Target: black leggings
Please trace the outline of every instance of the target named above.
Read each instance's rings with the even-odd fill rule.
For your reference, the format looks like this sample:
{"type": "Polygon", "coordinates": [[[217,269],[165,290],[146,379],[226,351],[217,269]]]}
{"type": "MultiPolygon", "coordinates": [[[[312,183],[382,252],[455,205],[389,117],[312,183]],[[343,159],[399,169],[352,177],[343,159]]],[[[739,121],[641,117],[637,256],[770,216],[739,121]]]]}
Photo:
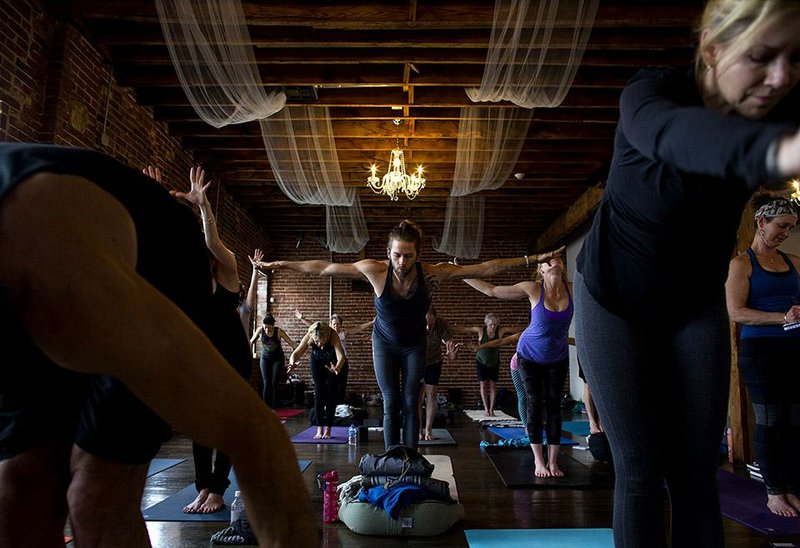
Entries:
{"type": "Polygon", "coordinates": [[[283,352],[273,353],[262,352],[260,358],[260,367],[263,383],[262,400],[274,410],[277,405],[277,381],[280,370],[285,366],[285,358],[283,352]]]}
{"type": "Polygon", "coordinates": [[[312,358],[310,367],[311,371],[311,375],[314,383],[314,408],[317,425],[328,427],[333,425],[339,392],[337,376],[325,367],[330,364],[324,360],[316,360],[312,358]]]}
{"type": "Polygon", "coordinates": [[[800,468],[796,463],[800,449],[800,397],[797,392],[800,375],[797,359],[800,354],[800,338],[743,338],[740,343],[739,364],[740,372],[748,388],[755,415],[754,442],[755,455],[766,486],[767,493],[774,495],[790,493],[800,497],[800,468]]]}
{"type": "Polygon", "coordinates": [[[568,358],[556,362],[543,364],[529,360],[518,354],[518,367],[524,383],[528,401],[526,428],[531,444],[542,444],[543,407],[546,412],[546,424],[545,429],[547,443],[551,445],[560,445],[562,423],[561,416],[561,399],[568,368],[568,358]]]}
{"type": "MultiPolygon", "coordinates": [[[[730,333],[723,288],[719,288],[714,304],[693,313],[682,312],[679,319],[654,315],[646,317],[622,318],[602,307],[588,291],[580,274],[576,273],[573,284],[575,295],[575,328],[578,355],[585,373],[612,449],[616,479],[614,495],[614,535],[616,548],[661,548],[667,545],[664,527],[664,482],[668,488],[671,511],[672,547],[723,548],[724,540],[716,479],[720,444],[726,420],[730,369],[730,333]]],[[[675,303],[675,312],[693,303],[675,303]]]]}

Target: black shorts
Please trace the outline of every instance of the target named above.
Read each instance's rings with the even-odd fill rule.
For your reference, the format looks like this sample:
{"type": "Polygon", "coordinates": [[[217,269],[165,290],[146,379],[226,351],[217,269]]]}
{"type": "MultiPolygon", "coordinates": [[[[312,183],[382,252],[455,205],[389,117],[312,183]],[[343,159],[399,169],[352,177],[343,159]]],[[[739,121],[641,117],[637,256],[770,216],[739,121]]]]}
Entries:
{"type": "Polygon", "coordinates": [[[436,386],[438,385],[441,374],[442,368],[442,362],[440,361],[432,364],[426,365],[423,382],[427,385],[436,386]]]}
{"type": "MultiPolygon", "coordinates": [[[[41,352],[28,333],[10,297],[0,290],[0,346],[4,354],[0,371],[0,461],[38,447],[75,444],[92,454],[118,463],[143,464],[152,459],[171,434],[171,428],[137,398],[119,381],[109,377],[76,373],[57,366],[41,352]]],[[[53,156],[50,171],[82,175],[83,166],[95,167],[107,176],[99,186],[113,195],[126,208],[136,228],[137,240],[137,272],[153,286],[178,306],[203,329],[207,331],[210,293],[209,260],[203,237],[193,211],[170,196],[160,184],[106,157],[91,152],[59,148],[54,154],[42,148],[41,157],[53,156]]],[[[108,310],[110,322],[119,314],[125,314],[125,310],[108,310]]],[[[162,367],[169,368],[172,364],[165,362],[162,367]]]]}
{"type": "Polygon", "coordinates": [[[480,362],[476,362],[476,373],[479,381],[492,381],[497,382],[499,378],[499,367],[489,367],[485,365],[480,362]]]}

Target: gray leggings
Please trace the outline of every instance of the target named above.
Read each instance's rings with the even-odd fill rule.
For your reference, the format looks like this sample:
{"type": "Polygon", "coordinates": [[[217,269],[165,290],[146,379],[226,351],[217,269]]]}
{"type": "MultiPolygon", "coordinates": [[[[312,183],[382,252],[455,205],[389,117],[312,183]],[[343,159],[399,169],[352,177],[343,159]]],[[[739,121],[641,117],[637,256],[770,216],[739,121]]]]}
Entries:
{"type": "Polygon", "coordinates": [[[580,274],[576,274],[574,282],[577,351],[606,430],[614,457],[616,484],[614,496],[614,534],[616,547],[666,547],[663,507],[664,484],[667,489],[671,511],[672,547],[722,547],[724,543],[716,480],[719,449],[726,418],[730,361],[729,325],[722,289],[714,305],[679,318],[675,312],[688,303],[674,303],[673,310],[653,310],[652,317],[626,319],[611,313],[596,302],[587,289],[580,274]]]}

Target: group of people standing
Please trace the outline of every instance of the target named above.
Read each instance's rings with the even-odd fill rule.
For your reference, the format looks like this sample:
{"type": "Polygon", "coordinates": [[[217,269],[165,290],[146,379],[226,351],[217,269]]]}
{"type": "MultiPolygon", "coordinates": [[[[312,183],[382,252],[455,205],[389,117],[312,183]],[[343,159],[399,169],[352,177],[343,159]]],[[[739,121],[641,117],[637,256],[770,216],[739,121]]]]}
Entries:
{"type": "MultiPolygon", "coordinates": [[[[739,365],[752,397],[756,418],[756,449],[772,513],[795,520],[800,512],[800,480],[796,463],[800,426],[796,385],[800,329],[788,329],[800,320],[800,258],[777,249],[797,223],[797,209],[785,199],[769,195],[755,202],[756,234],[745,253],[729,261],[743,209],[759,186],[782,191],[788,178],[800,176],[800,4],[795,0],[709,0],[702,18],[695,66],[683,69],[642,69],[624,88],[609,175],[601,203],[577,261],[573,297],[564,277],[562,251],[462,265],[420,262],[421,230],[405,220],[389,234],[386,259],[343,264],[323,261],[263,261],[253,257],[254,267],[367,280],[373,289],[376,315],[372,331],[373,368],[384,399],[384,443],[416,447],[419,439],[418,399],[427,364],[427,315],[436,286],[459,278],[488,295],[531,302],[531,322],[517,340],[517,365],[528,399],[526,418],[538,476],[561,476],[554,454],[557,412],[548,399],[563,382],[567,327],[574,311],[577,351],[612,447],[615,465],[614,536],[617,548],[668,546],[664,523],[665,492],[671,509],[670,546],[723,547],[724,539],[716,482],[717,455],[726,417],[730,360],[729,318],[742,324],[739,365]],[[499,287],[480,280],[521,265],[536,265],[542,279],[499,287]],[[541,442],[553,440],[546,458],[541,442]]],[[[286,433],[242,378],[251,368],[247,333],[237,312],[239,283],[234,255],[219,239],[202,169],[192,169],[189,193],[174,193],[200,209],[205,242],[191,216],[156,183],[100,154],[57,147],[0,144],[0,282],[4,327],[0,335],[11,360],[0,369],[2,418],[10,426],[0,431],[1,537],[4,546],[61,544],[68,510],[81,543],[101,545],[109,534],[145,545],[148,541],[139,506],[147,464],[170,431],[161,416],[197,440],[194,449],[198,497],[185,511],[207,512],[219,507],[233,459],[257,537],[264,543],[312,545],[316,540],[311,509],[286,433]],[[216,396],[212,413],[197,411],[197,393],[216,396]],[[57,402],[61,414],[43,413],[57,402]],[[109,320],[108,309],[125,310],[109,320]],[[57,274],[43,264],[59,264],[57,274]]],[[[313,376],[340,375],[346,362],[340,335],[330,326],[314,321],[290,359],[291,366],[310,347],[313,376]]],[[[265,375],[273,379],[280,333],[266,321],[257,336],[266,341],[265,375]]],[[[328,417],[330,397],[316,414],[328,417]]],[[[485,408],[493,412],[490,383],[485,408]]],[[[493,359],[482,353],[479,368],[493,359]]]]}

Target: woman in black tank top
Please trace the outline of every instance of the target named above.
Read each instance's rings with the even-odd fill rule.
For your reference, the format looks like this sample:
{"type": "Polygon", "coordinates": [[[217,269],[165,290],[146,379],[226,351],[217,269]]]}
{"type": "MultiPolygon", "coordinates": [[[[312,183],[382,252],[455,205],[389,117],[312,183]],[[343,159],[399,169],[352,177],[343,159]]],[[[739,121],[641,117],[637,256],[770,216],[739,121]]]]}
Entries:
{"type": "Polygon", "coordinates": [[[277,384],[280,371],[285,367],[285,357],[281,343],[283,339],[293,350],[297,344],[280,328],[275,326],[275,319],[270,313],[263,318],[262,324],[255,332],[250,340],[251,346],[259,337],[262,345],[260,360],[260,368],[263,382],[262,399],[273,409],[277,409],[277,384]]]}

